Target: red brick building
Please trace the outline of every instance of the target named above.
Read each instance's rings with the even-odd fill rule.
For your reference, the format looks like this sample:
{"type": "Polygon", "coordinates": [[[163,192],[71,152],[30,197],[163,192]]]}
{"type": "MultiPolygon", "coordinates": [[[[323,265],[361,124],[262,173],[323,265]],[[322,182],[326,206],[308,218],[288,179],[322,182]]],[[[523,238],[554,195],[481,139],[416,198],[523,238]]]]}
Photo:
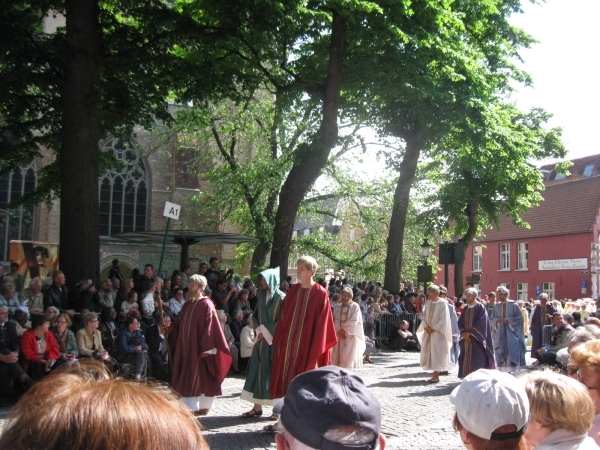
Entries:
{"type": "MultiPolygon", "coordinates": [[[[544,199],[539,206],[521,216],[530,225],[530,229],[515,227],[508,218],[502,218],[497,229],[488,231],[467,249],[463,276],[480,275],[480,281],[477,286],[484,296],[499,285],[506,285],[510,290],[512,299],[527,299],[536,297],[540,292],[547,292],[551,298],[571,298],[598,297],[599,281],[597,270],[600,242],[600,155],[571,161],[575,164],[570,168],[571,176],[563,177],[555,173],[552,165],[542,167],[546,182],[546,189],[542,194],[544,199]]],[[[449,266],[450,292],[454,292],[453,279],[454,266],[449,266]]],[[[437,274],[437,282],[443,279],[443,266],[437,274]]]]}

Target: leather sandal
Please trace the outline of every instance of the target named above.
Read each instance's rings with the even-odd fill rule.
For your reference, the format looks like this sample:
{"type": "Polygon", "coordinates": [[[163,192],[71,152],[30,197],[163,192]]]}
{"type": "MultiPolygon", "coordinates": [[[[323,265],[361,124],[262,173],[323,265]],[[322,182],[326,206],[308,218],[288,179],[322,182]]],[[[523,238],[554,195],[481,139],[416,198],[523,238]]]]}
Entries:
{"type": "Polygon", "coordinates": [[[431,377],[433,378],[428,379],[427,382],[430,383],[439,383],[439,378],[431,377]]]}
{"type": "Polygon", "coordinates": [[[246,412],[241,415],[242,418],[249,418],[262,416],[263,412],[262,408],[260,411],[255,410],[255,408],[252,408],[250,411],[246,412]]]}
{"type": "Polygon", "coordinates": [[[264,427],[263,426],[263,431],[268,432],[275,433],[279,432],[277,423],[273,424],[267,425],[264,427]]]}

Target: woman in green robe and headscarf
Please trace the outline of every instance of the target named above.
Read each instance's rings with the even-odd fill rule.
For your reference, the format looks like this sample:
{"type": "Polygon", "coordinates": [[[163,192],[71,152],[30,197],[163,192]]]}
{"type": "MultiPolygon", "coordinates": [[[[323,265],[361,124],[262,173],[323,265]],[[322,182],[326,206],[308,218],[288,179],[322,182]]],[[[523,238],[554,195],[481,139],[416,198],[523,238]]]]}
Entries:
{"type": "MultiPolygon", "coordinates": [[[[283,298],[285,294],[279,289],[279,268],[264,270],[260,275],[258,301],[253,314],[257,335],[249,365],[246,381],[240,399],[253,403],[255,407],[241,416],[247,418],[263,415],[262,405],[273,406],[273,398],[268,391],[273,353],[272,341],[278,322],[283,298]]],[[[277,416],[271,418],[276,421],[277,416]]]]}

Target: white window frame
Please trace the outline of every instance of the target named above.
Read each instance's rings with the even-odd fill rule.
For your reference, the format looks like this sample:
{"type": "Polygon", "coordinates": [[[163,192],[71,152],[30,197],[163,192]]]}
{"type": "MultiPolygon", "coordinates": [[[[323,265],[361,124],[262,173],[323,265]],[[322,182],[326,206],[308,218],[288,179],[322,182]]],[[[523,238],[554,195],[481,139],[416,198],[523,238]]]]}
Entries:
{"type": "Polygon", "coordinates": [[[528,291],[528,283],[517,283],[516,286],[516,300],[522,300],[527,301],[528,291]]]}
{"type": "Polygon", "coordinates": [[[548,300],[551,301],[555,299],[555,283],[553,282],[543,282],[542,285],[542,292],[547,294],[548,296],[548,300]]]}
{"type": "Polygon", "coordinates": [[[517,266],[517,270],[528,270],[528,244],[527,242],[517,243],[518,259],[517,266]]]}
{"type": "Polygon", "coordinates": [[[500,244],[499,249],[499,271],[510,271],[510,243],[500,244]]]}
{"type": "Polygon", "coordinates": [[[474,245],[473,248],[473,267],[472,271],[475,272],[482,272],[482,246],[480,245],[474,245]]]}

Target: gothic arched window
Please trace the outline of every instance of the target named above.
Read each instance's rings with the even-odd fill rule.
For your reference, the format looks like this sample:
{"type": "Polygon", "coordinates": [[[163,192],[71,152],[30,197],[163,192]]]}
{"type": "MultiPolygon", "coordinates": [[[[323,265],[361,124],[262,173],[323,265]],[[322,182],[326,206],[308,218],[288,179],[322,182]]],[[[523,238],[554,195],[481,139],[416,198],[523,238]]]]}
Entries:
{"type": "Polygon", "coordinates": [[[108,152],[119,162],[119,166],[108,170],[99,178],[100,200],[100,236],[109,236],[130,231],[145,231],[147,220],[148,194],[148,174],[143,160],[139,152],[128,143],[118,138],[113,138],[104,145],[102,150],[108,152]]]}
{"type": "Polygon", "coordinates": [[[8,213],[8,215],[0,215],[0,260],[8,261],[9,257],[11,240],[32,240],[33,236],[33,208],[31,207],[22,205],[15,208],[9,208],[9,204],[18,200],[24,195],[34,191],[37,183],[37,176],[34,163],[27,165],[0,176],[0,209],[8,213]]]}

